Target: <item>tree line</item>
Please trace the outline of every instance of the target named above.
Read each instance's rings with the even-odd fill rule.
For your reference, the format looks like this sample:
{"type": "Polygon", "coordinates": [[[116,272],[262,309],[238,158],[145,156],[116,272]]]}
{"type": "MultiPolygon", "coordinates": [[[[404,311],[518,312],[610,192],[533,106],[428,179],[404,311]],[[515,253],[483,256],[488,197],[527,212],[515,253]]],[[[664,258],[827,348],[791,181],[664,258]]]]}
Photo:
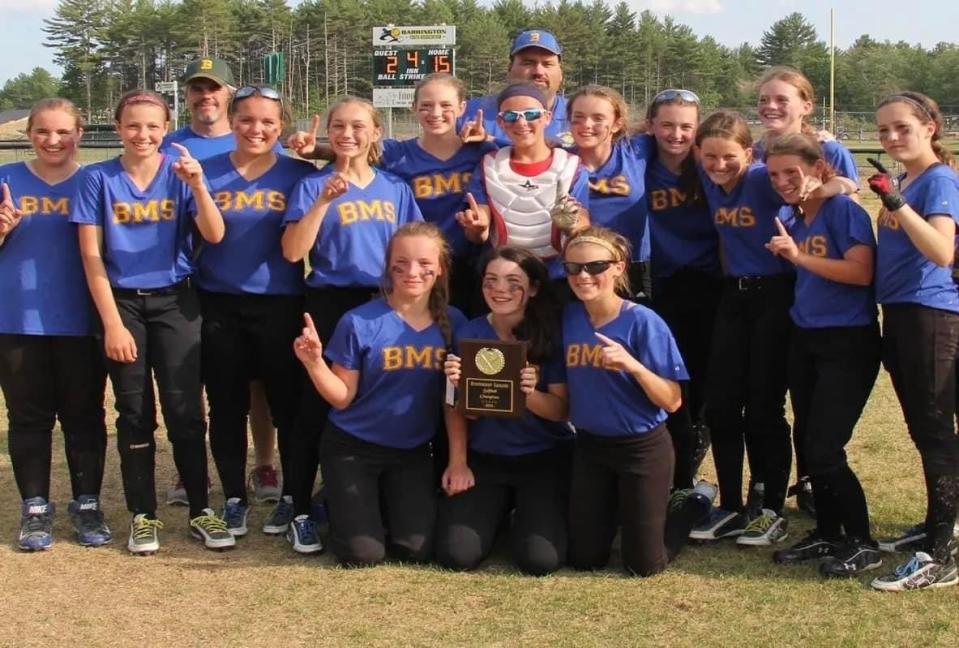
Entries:
{"type": "MultiPolygon", "coordinates": [[[[759,43],[724,44],[668,17],[660,18],[649,11],[633,12],[625,2],[566,0],[529,7],[520,0],[497,0],[488,8],[473,0],[306,0],[294,8],[282,0],[61,0],[53,18],[45,20],[46,46],[54,49],[56,62],[64,68],[58,92],[74,100],[92,117],[105,116],[121,92],[134,87],[153,87],[156,82],[176,79],[190,60],[203,54],[228,60],[239,84],[265,81],[265,55],[282,51],[287,65],[278,84],[299,117],[321,109],[342,93],[371,96],[372,60],[371,31],[374,26],[390,24],[449,24],[457,26],[456,71],[472,95],[497,91],[503,81],[511,38],[522,29],[541,28],[554,32],[564,47],[563,65],[567,89],[594,82],[616,87],[633,105],[642,105],[662,87],[685,87],[698,92],[706,107],[755,105],[755,79],[767,65],[788,64],[799,68],[812,80],[820,100],[829,93],[829,49],[813,26],[799,12],[784,17],[763,33],[759,43]]],[[[841,111],[870,112],[883,94],[905,88],[926,92],[941,102],[947,112],[959,112],[959,46],[943,42],[931,49],[903,42],[879,42],[864,34],[850,47],[837,53],[836,109],[841,111]]],[[[0,106],[8,99],[6,86],[0,96],[0,106]]]]}

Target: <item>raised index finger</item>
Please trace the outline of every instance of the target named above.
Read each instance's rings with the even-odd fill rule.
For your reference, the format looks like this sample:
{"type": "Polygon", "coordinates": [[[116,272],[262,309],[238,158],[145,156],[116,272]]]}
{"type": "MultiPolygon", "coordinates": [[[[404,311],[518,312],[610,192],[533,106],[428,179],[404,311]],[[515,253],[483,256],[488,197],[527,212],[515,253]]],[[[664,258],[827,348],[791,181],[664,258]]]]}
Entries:
{"type": "Polygon", "coordinates": [[[178,151],[182,159],[192,159],[189,151],[186,147],[179,143],[175,142],[171,142],[171,146],[178,151]]]}
{"type": "Polygon", "coordinates": [[[618,344],[616,341],[596,331],[594,333],[596,337],[600,339],[606,346],[613,346],[618,344]]]}
{"type": "Polygon", "coordinates": [[[309,313],[304,313],[304,320],[305,328],[314,334],[316,334],[315,326],[311,316],[309,313]]]}
{"type": "Polygon", "coordinates": [[[313,114],[311,122],[310,131],[314,137],[317,135],[321,122],[321,117],[317,114],[313,114]]]}
{"type": "Polygon", "coordinates": [[[469,207],[469,208],[475,212],[479,211],[478,205],[472,193],[468,191],[466,195],[469,207]]]}
{"type": "Polygon", "coordinates": [[[478,109],[475,114],[475,121],[477,125],[481,127],[484,125],[483,116],[483,109],[478,109]]]}
{"type": "Polygon", "coordinates": [[[883,164],[876,159],[875,158],[867,157],[867,162],[869,163],[881,173],[885,174],[889,174],[889,171],[885,168],[883,164]]]}
{"type": "Polygon", "coordinates": [[[781,236],[789,236],[789,234],[781,220],[777,217],[775,217],[774,220],[777,228],[781,236]]]}
{"type": "Polygon", "coordinates": [[[5,181],[2,185],[2,202],[11,206],[13,205],[13,202],[9,186],[5,181]]]}

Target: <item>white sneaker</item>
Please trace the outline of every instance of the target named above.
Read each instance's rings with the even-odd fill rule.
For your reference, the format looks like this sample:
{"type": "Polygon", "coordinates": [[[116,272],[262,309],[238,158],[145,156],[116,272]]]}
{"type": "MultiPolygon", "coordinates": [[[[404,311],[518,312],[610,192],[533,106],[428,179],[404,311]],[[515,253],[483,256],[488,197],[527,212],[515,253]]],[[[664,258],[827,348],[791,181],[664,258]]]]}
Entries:
{"type": "Polygon", "coordinates": [[[744,531],[736,540],[738,545],[751,546],[768,546],[785,540],[788,536],[788,524],[785,518],[768,509],[761,509],[760,513],[749,521],[744,531]]]}

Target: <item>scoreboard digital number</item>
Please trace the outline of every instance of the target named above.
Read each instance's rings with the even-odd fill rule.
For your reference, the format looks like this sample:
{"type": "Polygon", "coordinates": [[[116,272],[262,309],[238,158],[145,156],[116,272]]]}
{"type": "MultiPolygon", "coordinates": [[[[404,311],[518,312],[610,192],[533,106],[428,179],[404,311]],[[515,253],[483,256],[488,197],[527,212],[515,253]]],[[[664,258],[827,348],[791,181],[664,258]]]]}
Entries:
{"type": "Polygon", "coordinates": [[[411,87],[428,74],[443,72],[454,74],[454,54],[452,48],[424,48],[410,49],[378,49],[374,51],[374,86],[385,87],[411,87]]]}

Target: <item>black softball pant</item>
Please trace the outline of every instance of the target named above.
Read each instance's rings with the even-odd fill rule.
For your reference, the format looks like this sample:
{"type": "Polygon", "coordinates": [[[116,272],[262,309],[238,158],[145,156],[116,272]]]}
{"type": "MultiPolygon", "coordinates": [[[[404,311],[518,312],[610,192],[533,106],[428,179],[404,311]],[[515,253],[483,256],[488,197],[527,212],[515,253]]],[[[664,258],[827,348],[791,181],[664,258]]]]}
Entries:
{"type": "Polygon", "coordinates": [[[702,424],[706,397],[706,381],[711,343],[722,286],[722,278],[685,267],[666,279],[658,280],[654,283],[652,307],[662,317],[672,332],[691,379],[682,383],[683,402],[677,411],[669,415],[667,423],[676,454],[676,464],[674,474],[674,488],[688,488],[695,477],[693,461],[696,440],[692,426],[702,424]]]}
{"type": "Polygon", "coordinates": [[[927,551],[942,561],[948,558],[947,544],[952,537],[959,496],[959,439],[954,418],[956,406],[956,356],[959,349],[959,314],[914,304],[889,304],[883,306],[882,362],[889,373],[904,415],[909,433],[920,454],[927,490],[927,551]]]}
{"type": "MultiPolygon", "coordinates": [[[[284,476],[291,474],[291,443],[293,427],[302,390],[303,370],[293,351],[293,342],[303,328],[303,300],[300,296],[278,295],[241,295],[207,292],[200,292],[202,315],[202,369],[209,405],[210,445],[226,498],[237,498],[247,503],[245,480],[247,453],[247,422],[250,406],[249,381],[262,380],[277,436],[281,465],[284,476]]],[[[288,480],[284,479],[283,494],[289,494],[288,480]]]]}
{"type": "MultiPolygon", "coordinates": [[[[296,515],[310,514],[312,493],[319,464],[319,445],[329,412],[330,406],[318,392],[309,377],[305,376],[302,384],[292,443],[292,480],[289,486],[296,515]]],[[[319,337],[324,346],[329,343],[338,321],[346,312],[371,300],[377,293],[376,289],[368,287],[328,287],[324,288],[307,288],[305,296],[305,310],[312,318],[319,337]]]]}
{"type": "Polygon", "coordinates": [[[398,449],[363,441],[329,424],[322,435],[320,450],[324,480],[323,492],[330,525],[330,548],[340,563],[347,566],[371,566],[386,560],[388,546],[391,557],[401,561],[424,562],[432,557],[434,528],[436,521],[436,492],[433,476],[433,465],[428,444],[410,449],[398,449]],[[384,529],[384,515],[388,534],[384,529]]]}
{"type": "Polygon", "coordinates": [[[642,435],[625,437],[602,437],[578,429],[575,443],[569,514],[570,533],[569,560],[571,566],[580,570],[595,570],[607,566],[618,521],[621,526],[621,549],[623,565],[627,572],[641,576],[650,576],[662,571],[683,547],[693,526],[707,511],[706,507],[684,506],[667,514],[674,455],[670,435],[662,425],[642,435]]]}
{"type": "Polygon", "coordinates": [[[572,455],[571,444],[528,455],[516,456],[495,455],[470,451],[469,464],[475,479],[475,486],[454,496],[440,498],[436,538],[436,559],[444,567],[459,570],[475,569],[489,554],[502,523],[508,523],[512,559],[523,572],[532,575],[545,575],[556,571],[566,562],[568,497],[572,455]]]}
{"type": "Polygon", "coordinates": [[[93,336],[51,336],[0,334],[0,382],[7,410],[8,426],[8,448],[15,478],[22,499],[40,496],[49,501],[52,431],[58,418],[65,438],[65,450],[74,500],[81,495],[99,495],[103,476],[106,441],[104,402],[106,372],[99,343],[93,336]]]}
{"type": "Polygon", "coordinates": [[[870,540],[867,502],[860,482],[848,464],[845,448],[851,437],[875,383],[880,363],[880,341],[879,328],[877,324],[869,326],[817,328],[795,328],[792,335],[789,358],[789,385],[794,417],[794,437],[797,447],[802,449],[812,486],[816,507],[818,529],[824,537],[837,539],[845,532],[848,536],[862,540],[870,540]]]}
{"type": "Polygon", "coordinates": [[[130,332],[137,346],[137,359],[130,364],[106,360],[116,399],[117,419],[117,440],[127,507],[131,513],[154,515],[156,510],[155,457],[156,446],[154,434],[157,427],[153,383],[155,377],[168,438],[172,445],[174,461],[187,493],[191,518],[199,515],[208,505],[205,435],[206,430],[201,401],[201,314],[196,292],[186,283],[141,295],[136,290],[114,289],[114,297],[123,324],[130,332]]]}
{"type": "Polygon", "coordinates": [[[713,454],[718,476],[722,509],[743,511],[742,487],[743,457],[747,445],[751,455],[752,479],[765,484],[763,507],[779,513],[784,505],[792,458],[789,427],[785,418],[785,400],[787,385],[787,360],[792,323],[788,312],[793,300],[794,275],[771,275],[762,277],[725,279],[712,339],[707,382],[706,418],[711,429],[713,454]]]}

